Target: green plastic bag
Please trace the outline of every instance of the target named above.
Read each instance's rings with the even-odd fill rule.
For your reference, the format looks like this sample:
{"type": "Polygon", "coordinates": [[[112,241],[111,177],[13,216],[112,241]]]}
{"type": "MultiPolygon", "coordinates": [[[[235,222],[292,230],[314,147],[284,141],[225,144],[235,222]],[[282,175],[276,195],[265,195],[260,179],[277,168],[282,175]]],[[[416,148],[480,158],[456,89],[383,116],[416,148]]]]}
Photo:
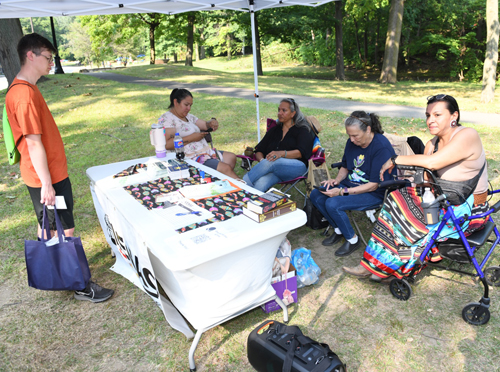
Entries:
{"type": "Polygon", "coordinates": [[[8,118],[6,109],[6,105],[4,105],[3,112],[3,127],[4,139],[7,151],[9,163],[11,166],[19,162],[21,156],[17,148],[20,141],[20,138],[17,143],[15,142],[11,127],[8,118]]]}

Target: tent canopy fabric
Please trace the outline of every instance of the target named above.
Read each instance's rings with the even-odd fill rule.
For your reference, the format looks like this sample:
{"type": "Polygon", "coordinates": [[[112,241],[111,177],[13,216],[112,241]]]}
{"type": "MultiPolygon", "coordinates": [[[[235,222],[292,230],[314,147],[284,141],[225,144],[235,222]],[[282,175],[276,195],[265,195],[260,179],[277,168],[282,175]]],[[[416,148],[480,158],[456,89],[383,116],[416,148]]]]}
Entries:
{"type": "Polygon", "coordinates": [[[253,2],[253,10],[257,11],[262,9],[297,5],[318,6],[333,0],[216,0],[94,0],[5,0],[0,2],[0,18],[44,17],[49,16],[70,16],[116,14],[141,13],[156,13],[173,14],[191,11],[200,11],[221,10],[225,9],[241,11],[247,11],[251,8],[249,3],[253,2]]]}

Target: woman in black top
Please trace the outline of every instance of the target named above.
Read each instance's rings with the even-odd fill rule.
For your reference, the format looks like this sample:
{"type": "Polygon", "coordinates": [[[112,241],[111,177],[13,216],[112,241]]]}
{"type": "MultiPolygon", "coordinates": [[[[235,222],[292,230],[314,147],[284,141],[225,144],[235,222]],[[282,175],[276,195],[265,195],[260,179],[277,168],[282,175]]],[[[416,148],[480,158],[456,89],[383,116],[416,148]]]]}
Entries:
{"type": "Polygon", "coordinates": [[[279,105],[277,125],[269,130],[263,139],[255,148],[256,158],[259,162],[242,178],[247,184],[263,192],[267,191],[270,187],[279,182],[290,180],[303,175],[307,170],[308,159],[311,157],[313,144],[315,135],[300,109],[298,105],[293,99],[288,98],[282,100],[279,105]]]}

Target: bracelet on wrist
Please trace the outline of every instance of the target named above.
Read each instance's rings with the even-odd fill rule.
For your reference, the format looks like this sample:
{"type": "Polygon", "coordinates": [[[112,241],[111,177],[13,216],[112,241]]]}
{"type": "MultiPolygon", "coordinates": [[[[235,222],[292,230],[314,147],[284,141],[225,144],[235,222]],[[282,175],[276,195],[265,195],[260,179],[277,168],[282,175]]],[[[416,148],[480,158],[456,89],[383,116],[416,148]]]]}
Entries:
{"type": "Polygon", "coordinates": [[[391,161],[394,166],[397,166],[396,162],[396,158],[399,156],[396,155],[392,157],[391,156],[391,161]]]}
{"type": "Polygon", "coordinates": [[[286,159],[287,155],[287,150],[285,150],[285,154],[284,156],[286,159]]]}

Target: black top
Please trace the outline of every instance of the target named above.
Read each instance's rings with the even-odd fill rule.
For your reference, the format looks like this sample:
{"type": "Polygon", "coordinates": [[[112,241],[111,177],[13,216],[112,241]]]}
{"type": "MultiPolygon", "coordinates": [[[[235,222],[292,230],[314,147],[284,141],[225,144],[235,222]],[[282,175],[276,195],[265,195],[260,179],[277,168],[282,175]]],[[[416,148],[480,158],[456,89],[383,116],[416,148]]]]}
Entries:
{"type": "Polygon", "coordinates": [[[255,152],[261,152],[265,156],[272,151],[281,151],[288,150],[286,151],[299,150],[302,156],[299,160],[303,162],[307,167],[308,161],[312,154],[313,142],[316,136],[312,130],[310,132],[306,126],[299,127],[295,125],[290,128],[284,138],[282,139],[283,136],[282,125],[277,125],[266,132],[264,137],[255,148],[255,152]]]}

